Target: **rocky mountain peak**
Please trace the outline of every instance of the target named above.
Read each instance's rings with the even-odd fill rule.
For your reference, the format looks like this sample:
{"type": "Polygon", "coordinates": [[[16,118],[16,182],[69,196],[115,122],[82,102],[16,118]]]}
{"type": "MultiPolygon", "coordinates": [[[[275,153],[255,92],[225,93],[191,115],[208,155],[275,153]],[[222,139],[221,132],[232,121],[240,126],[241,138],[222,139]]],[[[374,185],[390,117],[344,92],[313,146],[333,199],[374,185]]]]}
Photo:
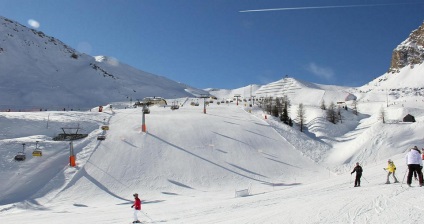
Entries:
{"type": "Polygon", "coordinates": [[[398,46],[394,50],[392,55],[391,64],[388,72],[392,73],[396,73],[400,71],[400,69],[406,66],[413,66],[417,64],[421,64],[424,60],[424,21],[423,24],[417,29],[412,32],[409,37],[398,46]]]}

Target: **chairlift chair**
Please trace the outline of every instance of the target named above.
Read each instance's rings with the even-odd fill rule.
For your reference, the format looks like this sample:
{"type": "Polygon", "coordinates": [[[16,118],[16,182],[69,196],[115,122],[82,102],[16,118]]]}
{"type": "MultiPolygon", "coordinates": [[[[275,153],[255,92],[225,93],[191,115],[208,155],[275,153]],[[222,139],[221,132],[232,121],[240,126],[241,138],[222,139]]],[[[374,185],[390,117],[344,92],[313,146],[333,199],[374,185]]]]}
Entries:
{"type": "Polygon", "coordinates": [[[109,126],[108,125],[104,125],[100,128],[103,130],[109,130],[109,126]]]}
{"type": "Polygon", "coordinates": [[[26,156],[24,152],[18,152],[18,154],[13,158],[17,161],[24,161],[26,158],[26,156]]]}
{"type": "Polygon", "coordinates": [[[33,156],[40,157],[42,156],[42,151],[39,149],[35,149],[32,153],[33,156]]]}
{"type": "Polygon", "coordinates": [[[22,152],[18,152],[18,154],[13,158],[17,161],[24,161],[26,159],[26,155],[24,151],[25,151],[25,143],[21,144],[23,145],[23,149],[22,152]]]}
{"type": "Polygon", "coordinates": [[[106,136],[104,135],[100,135],[97,137],[97,141],[98,140],[102,141],[106,139],[106,136]]]}
{"type": "Polygon", "coordinates": [[[42,153],[41,148],[38,147],[38,142],[40,141],[36,141],[36,146],[33,152],[32,153],[33,156],[40,157],[42,156],[42,153]]]}

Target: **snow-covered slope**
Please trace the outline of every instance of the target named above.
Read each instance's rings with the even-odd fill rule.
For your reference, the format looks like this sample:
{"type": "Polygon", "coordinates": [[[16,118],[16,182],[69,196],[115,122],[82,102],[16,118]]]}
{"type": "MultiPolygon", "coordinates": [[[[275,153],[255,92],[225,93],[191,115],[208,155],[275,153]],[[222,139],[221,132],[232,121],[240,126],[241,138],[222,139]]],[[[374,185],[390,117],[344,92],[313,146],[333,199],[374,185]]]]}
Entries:
{"type": "Polygon", "coordinates": [[[215,89],[213,88],[205,89],[205,91],[208,91],[211,95],[216,97],[218,100],[222,100],[233,99],[235,95],[240,95],[240,97],[247,99],[252,97],[256,97],[255,92],[261,87],[258,85],[251,85],[247,86],[235,89],[215,89]]]}
{"type": "MultiPolygon", "coordinates": [[[[385,223],[389,220],[416,223],[421,219],[419,201],[424,199],[419,188],[404,189],[398,184],[383,186],[386,174],[383,169],[388,158],[393,159],[398,167],[397,177],[401,181],[406,168],[403,157],[405,149],[414,145],[423,146],[422,136],[423,104],[414,111],[419,113],[415,124],[383,124],[366,116],[356,121],[346,115],[346,123],[334,125],[328,122],[308,121],[312,126],[328,133],[329,137],[312,135],[320,131],[299,132],[296,127],[291,128],[271,117],[266,119],[260,108],[211,103],[204,115],[202,108],[187,105],[173,111],[166,107],[151,107],[151,113],[146,115],[147,133],[140,132],[142,116],[140,108],[107,110],[102,113],[94,112],[57,112],[1,113],[1,121],[5,126],[0,133],[1,182],[0,189],[0,215],[3,223],[24,222],[30,218],[32,223],[60,222],[65,223],[83,223],[92,222],[113,223],[130,222],[132,215],[130,207],[133,193],[138,192],[143,200],[143,213],[140,219],[148,222],[191,223],[335,223],[363,222],[385,223]],[[89,136],[83,140],[73,141],[78,165],[74,168],[68,166],[69,142],[55,142],[50,138],[60,132],[60,127],[79,124],[89,136]],[[351,164],[360,160],[365,170],[361,188],[352,188],[351,164]],[[14,163],[13,156],[22,149],[22,143],[26,143],[27,161],[14,163]],[[31,157],[35,141],[40,141],[43,157],[31,157]],[[105,141],[97,141],[96,137],[103,132],[100,128],[106,122],[109,126],[105,141]],[[249,190],[250,197],[234,198],[235,191],[249,190]],[[351,152],[358,147],[363,151],[351,152]],[[338,169],[342,163],[345,169],[338,169]],[[26,124],[27,129],[19,128],[26,124]],[[357,145],[374,147],[363,148],[357,145]]],[[[309,117],[319,114],[319,110],[309,106],[309,117]]],[[[362,106],[373,108],[379,103],[371,102],[362,106]]],[[[400,106],[392,106],[394,114],[399,112],[400,106]]]]}
{"type": "Polygon", "coordinates": [[[39,31],[34,30],[0,16],[0,79],[2,83],[0,90],[0,110],[37,109],[53,109],[66,108],[71,109],[88,108],[117,101],[128,101],[153,96],[159,96],[167,98],[174,98],[188,96],[194,96],[193,93],[205,93],[205,92],[171,80],[139,70],[113,59],[105,60],[104,56],[96,59],[91,56],[79,53],[62,42],[39,31]]]}

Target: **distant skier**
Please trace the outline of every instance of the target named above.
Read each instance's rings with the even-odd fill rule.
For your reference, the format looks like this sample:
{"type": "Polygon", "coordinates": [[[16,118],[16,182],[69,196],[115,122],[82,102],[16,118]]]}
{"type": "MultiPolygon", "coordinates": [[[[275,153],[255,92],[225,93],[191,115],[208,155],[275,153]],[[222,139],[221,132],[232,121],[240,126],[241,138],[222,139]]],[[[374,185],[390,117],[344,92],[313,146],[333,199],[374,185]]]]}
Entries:
{"type": "Polygon", "coordinates": [[[130,207],[133,208],[134,208],[134,219],[133,223],[141,223],[138,219],[138,213],[142,211],[140,211],[141,209],[141,201],[138,197],[138,194],[136,193],[132,195],[135,197],[134,204],[130,207]]]}
{"type": "Polygon", "coordinates": [[[413,173],[416,172],[418,173],[420,188],[423,184],[423,175],[421,169],[421,168],[423,165],[421,157],[421,153],[417,146],[414,146],[406,155],[405,159],[408,166],[409,171],[408,173],[407,182],[408,186],[411,186],[413,173]]]}
{"type": "Polygon", "coordinates": [[[399,183],[399,182],[396,177],[395,175],[396,167],[393,162],[393,161],[389,159],[388,162],[388,164],[387,168],[382,168],[388,172],[387,177],[386,184],[390,184],[389,178],[391,174],[392,176],[393,174],[394,182],[395,183],[399,183]]]}
{"type": "Polygon", "coordinates": [[[359,165],[359,161],[358,163],[357,161],[356,166],[351,173],[351,176],[355,171],[356,173],[355,183],[354,187],[360,187],[360,179],[362,175],[363,170],[361,166],[359,165]]]}

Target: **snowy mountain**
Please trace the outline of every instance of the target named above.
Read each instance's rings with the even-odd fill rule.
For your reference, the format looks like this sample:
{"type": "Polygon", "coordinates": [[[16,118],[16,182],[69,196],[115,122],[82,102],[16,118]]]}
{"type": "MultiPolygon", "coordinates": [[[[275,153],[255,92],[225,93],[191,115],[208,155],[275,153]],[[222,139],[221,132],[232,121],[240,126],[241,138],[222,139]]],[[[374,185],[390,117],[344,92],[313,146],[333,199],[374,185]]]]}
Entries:
{"type": "Polygon", "coordinates": [[[362,87],[358,88],[361,93],[367,93],[364,99],[376,101],[385,101],[392,104],[401,102],[419,96],[424,96],[424,22],[418,29],[413,31],[408,38],[395,48],[392,55],[391,65],[388,72],[378,77],[362,87]]]}
{"type": "Polygon", "coordinates": [[[260,87],[255,93],[256,96],[260,98],[267,97],[280,97],[287,96],[293,104],[298,104],[302,103],[306,105],[312,105],[319,106],[323,101],[328,103],[333,102],[333,103],[349,101],[357,98],[352,94],[350,92],[354,91],[353,88],[347,87],[327,85],[323,85],[311,83],[305,81],[297,80],[293,78],[286,77],[282,79],[268,84],[260,87]],[[306,95],[304,94],[313,96],[313,97],[306,99],[302,96],[306,95]]]}
{"type": "MultiPolygon", "coordinates": [[[[0,223],[25,223],[29,221],[34,224],[57,223],[130,223],[132,219],[132,194],[137,192],[142,200],[142,212],[138,217],[146,223],[394,223],[421,223],[424,218],[422,202],[424,197],[417,181],[413,180],[412,187],[406,187],[405,152],[415,145],[424,149],[424,104],[421,93],[423,65],[407,66],[395,74],[387,73],[366,85],[356,88],[315,84],[287,77],[264,86],[252,85],[233,90],[206,89],[220,100],[231,99],[238,93],[243,98],[289,95],[291,101],[290,116],[296,123],[291,127],[263,111],[258,105],[227,103],[218,105],[216,99],[207,106],[192,106],[187,102],[200,100],[188,97],[183,85],[169,81],[169,86],[164,85],[166,79],[141,72],[108,57],[93,57],[76,53],[61,43],[46,46],[57,50],[45,52],[47,58],[56,56],[66,68],[74,70],[74,65],[92,79],[118,93],[131,92],[139,83],[138,75],[150,77],[141,91],[150,95],[160,92],[169,101],[181,106],[173,111],[170,106],[151,106],[149,114],[143,115],[141,108],[128,108],[128,99],[104,98],[106,103],[114,101],[114,109],[107,107],[103,112],[85,111],[58,111],[0,112],[0,223]],[[77,166],[70,167],[70,142],[52,140],[64,127],[82,127],[79,131],[89,136],[72,142],[77,166]],[[340,110],[341,121],[336,124],[326,121],[326,111],[319,107],[324,100],[326,104],[333,102],[347,107],[340,110]],[[396,175],[401,183],[385,184],[387,159],[393,160],[397,167],[396,175]],[[361,187],[353,187],[351,171],[355,162],[360,162],[364,169],[361,187]],[[300,133],[297,113],[300,102],[305,106],[305,131],[300,133]],[[18,162],[13,158],[21,152],[26,153],[26,160],[18,162]],[[408,114],[414,115],[416,123],[401,121],[408,114]],[[358,114],[352,112],[352,99],[356,99],[358,114]],[[32,156],[37,147],[43,152],[42,156],[32,156]],[[144,119],[148,132],[142,132],[141,124],[144,119]],[[122,69],[129,73],[121,76],[122,69]],[[125,83],[118,88],[115,83],[125,83]],[[104,135],[106,140],[97,140],[104,135]],[[110,130],[102,129],[106,124],[110,130]]],[[[49,60],[42,58],[39,66],[22,66],[24,71],[37,71],[38,76],[29,82],[44,82],[38,77],[53,79],[41,70],[53,72],[45,63],[49,60]]],[[[40,55],[43,37],[24,34],[35,39],[27,49],[29,55],[40,55]]],[[[16,99],[40,102],[52,96],[27,94],[23,92],[16,93],[16,99]]],[[[15,27],[12,34],[14,38],[27,30],[5,19],[0,28],[15,27]]],[[[17,91],[12,84],[21,82],[8,75],[10,90],[17,91]]],[[[0,58],[7,50],[9,58],[15,54],[1,44],[0,58]]],[[[84,93],[86,86],[80,83],[75,92],[84,93]]],[[[25,43],[11,41],[6,34],[6,41],[15,45],[25,43]]],[[[69,77],[59,70],[60,78],[69,77]]],[[[66,100],[61,91],[57,91],[62,100],[66,100]]],[[[25,59],[34,64],[35,59],[25,59]]]]}
{"type": "Polygon", "coordinates": [[[29,110],[33,109],[53,109],[66,108],[71,109],[88,108],[100,105],[104,105],[110,102],[135,100],[153,96],[158,96],[166,98],[177,98],[205,92],[171,80],[139,70],[113,59],[102,56],[94,58],[88,55],[79,53],[59,40],[46,35],[42,32],[30,29],[18,23],[0,16],[0,75],[2,82],[0,93],[1,110],[10,109],[14,110],[23,109],[29,110]]]}

